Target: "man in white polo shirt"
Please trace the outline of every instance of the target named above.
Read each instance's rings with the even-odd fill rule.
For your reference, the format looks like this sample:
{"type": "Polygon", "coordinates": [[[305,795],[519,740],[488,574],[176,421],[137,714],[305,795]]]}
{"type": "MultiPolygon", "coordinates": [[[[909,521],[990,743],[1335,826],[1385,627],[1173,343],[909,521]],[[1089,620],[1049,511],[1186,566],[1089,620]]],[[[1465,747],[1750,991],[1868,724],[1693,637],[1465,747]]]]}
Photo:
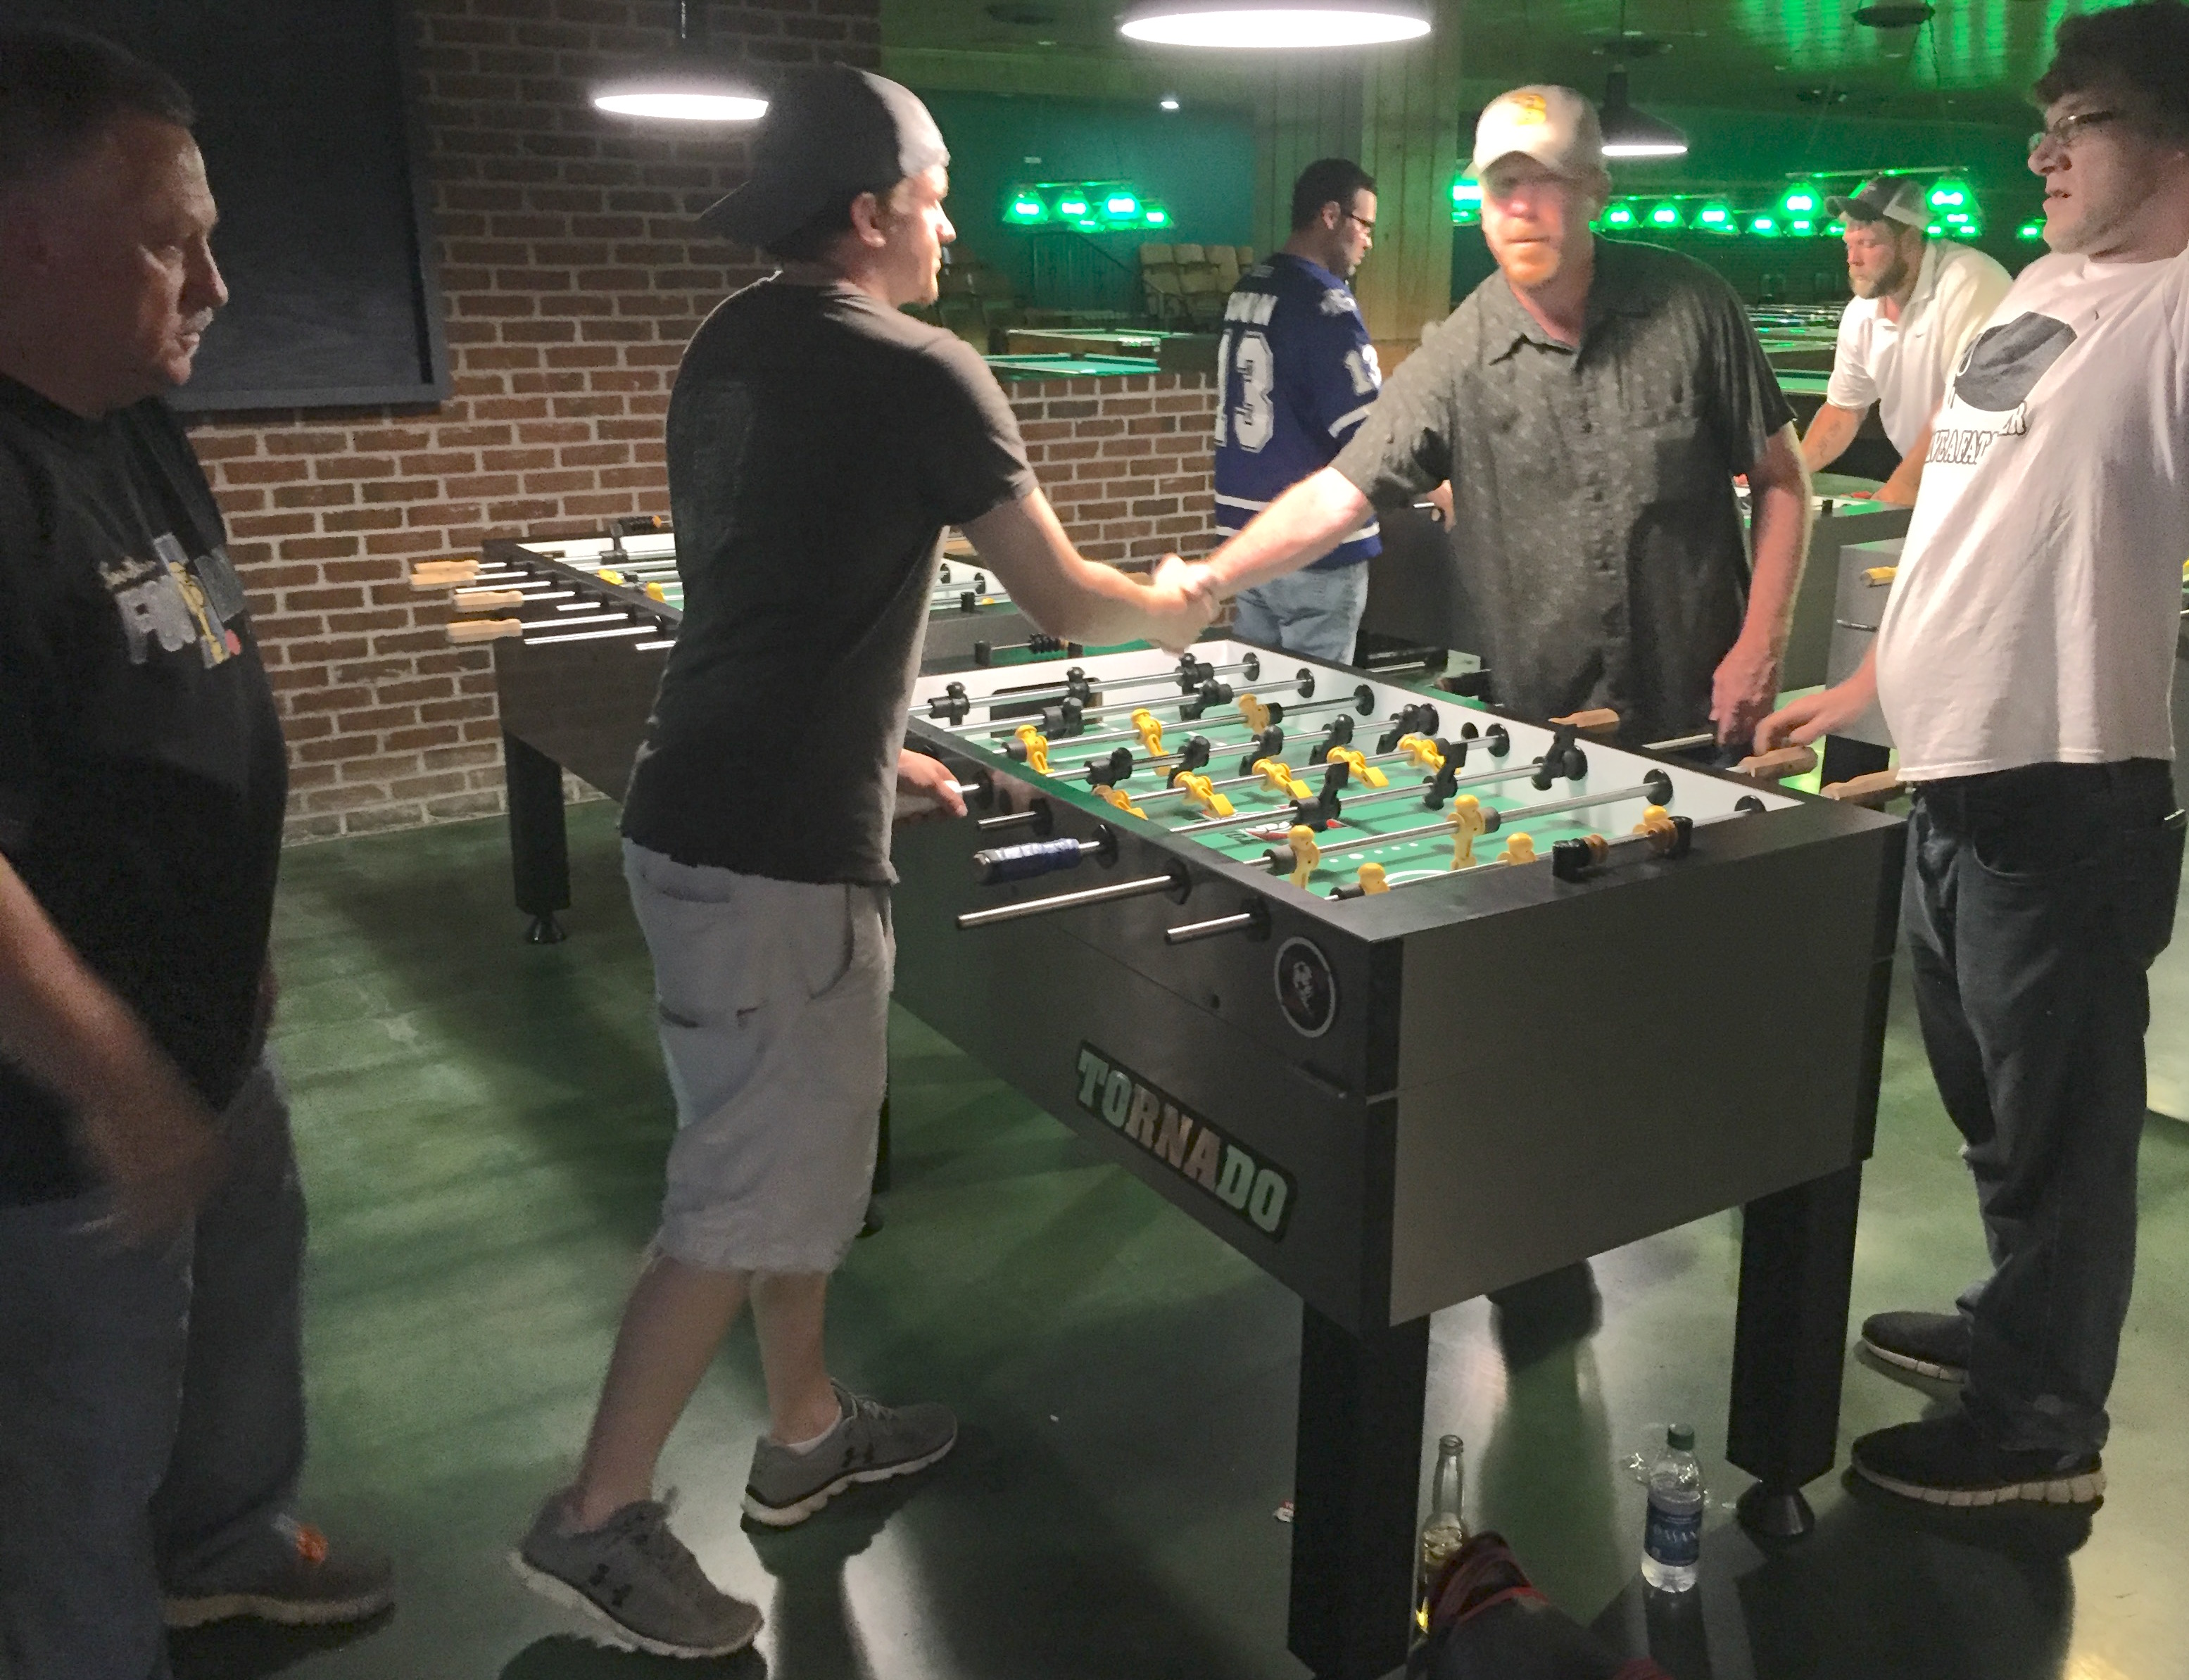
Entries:
{"type": "Polygon", "coordinates": [[[1992,1267],[1953,1312],[1881,1313],[1863,1326],[1864,1343],[1891,1366],[1966,1383],[1961,1409],[1862,1436],[1852,1449],[1857,1472],[1893,1492],[1939,1504],[2089,1503],[2103,1490],[2107,1407],[2134,1274],[2138,1148],[2144,1123],[2148,965],[2171,937],[2186,823],[2175,801],[2169,707],[2182,557],[2189,547],[2189,6],[2149,0],[2073,17],[2061,26],[2029,167],[2045,179],[2046,254],[2025,269],[1955,371],[1933,427],[1925,483],[1872,657],[1849,682],[1785,708],[1758,728],[1759,747],[1815,739],[1881,701],[1914,795],[1905,912],[1926,1050],[1974,1178],[1992,1267]]]}
{"type": "Polygon", "coordinates": [[[1921,451],[1913,449],[1943,397],[1948,379],[1966,347],[2010,290],[2011,277],[1995,260],[1972,247],[1928,235],[1930,212],[1924,188],[1912,178],[1880,176],[1852,197],[1831,197],[1827,207],[1844,222],[1848,275],[1854,295],[1842,314],[1828,392],[1802,442],[1805,462],[1813,474],[1839,458],[1852,442],[1870,405],[1877,404],[1886,437],[1903,458],[1877,499],[1912,506],[1922,469],[1921,451]]]}

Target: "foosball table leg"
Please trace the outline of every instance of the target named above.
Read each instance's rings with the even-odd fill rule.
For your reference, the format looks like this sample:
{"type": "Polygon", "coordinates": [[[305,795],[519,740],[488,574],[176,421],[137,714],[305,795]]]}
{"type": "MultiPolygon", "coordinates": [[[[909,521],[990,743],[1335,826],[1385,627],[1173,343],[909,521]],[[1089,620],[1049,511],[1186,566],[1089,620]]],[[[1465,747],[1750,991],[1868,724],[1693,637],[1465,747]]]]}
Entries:
{"type": "Polygon", "coordinates": [[[1835,1461],[1861,1176],[1858,1163],[1746,1204],[1727,1449],[1728,1460],[1759,1479],[1738,1501],[1739,1517],[1749,1529],[1768,1538],[1785,1539],[1807,1532],[1814,1520],[1801,1487],[1830,1469],[1835,1461]]]}
{"type": "Polygon", "coordinates": [[[1411,1626],[1417,1521],[1429,1333],[1428,1316],[1357,1337],[1304,1303],[1288,1635],[1289,1646],[1320,1680],[1374,1680],[1405,1665],[1411,1626]]]}
{"type": "Polygon", "coordinates": [[[558,943],[566,936],[556,917],[571,905],[562,768],[553,759],[506,731],[503,744],[512,879],[517,908],[531,918],[525,936],[527,943],[558,943]]]}

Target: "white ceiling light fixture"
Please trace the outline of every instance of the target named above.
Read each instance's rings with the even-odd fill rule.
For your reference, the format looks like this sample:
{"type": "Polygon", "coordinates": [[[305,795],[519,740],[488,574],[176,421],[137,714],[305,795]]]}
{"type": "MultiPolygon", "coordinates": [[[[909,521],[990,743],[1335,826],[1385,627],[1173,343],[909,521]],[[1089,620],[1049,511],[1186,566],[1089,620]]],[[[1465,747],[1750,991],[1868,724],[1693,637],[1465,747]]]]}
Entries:
{"type": "Polygon", "coordinates": [[[758,120],[768,108],[766,96],[749,82],[731,71],[707,53],[702,0],[677,0],[676,45],[670,56],[600,81],[591,90],[591,104],[604,113],[653,120],[708,123],[745,122],[758,120]]]}
{"type": "Polygon", "coordinates": [[[1609,73],[1605,97],[1599,112],[1605,157],[1619,159],[1662,159],[1684,156],[1689,149],[1683,131],[1633,105],[1629,96],[1627,71],[1621,67],[1609,73]]]}
{"type": "Polygon", "coordinates": [[[1120,33],[1130,40],[1157,45],[1258,50],[1326,48],[1385,44],[1420,38],[1430,33],[1431,24],[1425,0],[1134,0],[1119,23],[1120,33]]]}
{"type": "Polygon", "coordinates": [[[1175,94],[1166,94],[1158,100],[1159,108],[1167,112],[1175,112],[1180,109],[1180,102],[1175,94]]]}

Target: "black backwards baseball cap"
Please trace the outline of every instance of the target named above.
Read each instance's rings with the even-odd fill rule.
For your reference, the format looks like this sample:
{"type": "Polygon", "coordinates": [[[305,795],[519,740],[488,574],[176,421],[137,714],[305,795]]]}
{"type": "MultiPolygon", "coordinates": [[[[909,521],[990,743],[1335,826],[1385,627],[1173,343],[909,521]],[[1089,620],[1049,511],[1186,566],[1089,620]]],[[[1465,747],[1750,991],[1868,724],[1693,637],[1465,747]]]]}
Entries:
{"type": "Polygon", "coordinates": [[[840,65],[789,76],[772,94],[750,140],[751,172],[749,180],[702,213],[698,224],[707,231],[767,249],[837,206],[866,191],[885,193],[902,178],[948,161],[948,151],[930,113],[911,90],[874,73],[840,65]]]}
{"type": "Polygon", "coordinates": [[[1826,205],[1830,213],[1849,222],[1866,223],[1886,219],[1909,226],[1927,228],[1932,218],[1924,189],[1919,181],[1905,177],[1881,176],[1869,181],[1855,195],[1827,197],[1826,205]]]}

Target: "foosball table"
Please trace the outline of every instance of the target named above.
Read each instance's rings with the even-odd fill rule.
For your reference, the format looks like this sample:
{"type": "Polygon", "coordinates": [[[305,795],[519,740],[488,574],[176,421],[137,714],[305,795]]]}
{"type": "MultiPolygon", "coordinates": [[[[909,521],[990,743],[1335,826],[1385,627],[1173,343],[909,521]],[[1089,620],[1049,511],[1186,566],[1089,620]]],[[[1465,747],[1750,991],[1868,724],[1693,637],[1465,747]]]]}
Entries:
{"type": "MultiPolygon", "coordinates": [[[[454,614],[447,633],[457,645],[492,645],[500,704],[516,891],[533,943],[561,940],[557,915],[569,905],[562,777],[565,769],[611,797],[620,797],[681,617],[684,594],[676,574],[673,532],[662,518],[642,516],[617,521],[601,536],[489,541],[478,557],[419,563],[410,575],[415,589],[449,594],[454,614]]],[[[982,572],[970,545],[953,533],[930,592],[923,662],[940,665],[1004,664],[1083,650],[1038,632],[998,583],[982,572]]]]}
{"type": "MultiPolygon", "coordinates": [[[[1861,1168],[1871,1145],[1901,866],[1898,822],[1674,755],[1603,745],[1587,716],[1550,724],[1502,716],[1451,694],[1218,638],[1177,657],[1145,648],[928,672],[919,680],[907,744],[952,766],[971,807],[965,819],[908,825],[896,837],[897,1000],[1299,1296],[1304,1305],[1288,1643],[1323,1680],[1367,1680],[1401,1664],[1408,1640],[1431,1313],[1724,1208],[1745,1209],[1727,1456],[1758,1479],[1739,1502],[1744,1521],[1778,1536],[1808,1526],[1801,1487],[1833,1465],[1861,1168]],[[1790,1074],[1788,1021],[1818,1053],[1790,1074]]],[[[648,623],[610,641],[531,631],[496,639],[520,908],[563,905],[560,766],[614,789],[640,740],[674,606],[655,598],[648,623]]]]}

